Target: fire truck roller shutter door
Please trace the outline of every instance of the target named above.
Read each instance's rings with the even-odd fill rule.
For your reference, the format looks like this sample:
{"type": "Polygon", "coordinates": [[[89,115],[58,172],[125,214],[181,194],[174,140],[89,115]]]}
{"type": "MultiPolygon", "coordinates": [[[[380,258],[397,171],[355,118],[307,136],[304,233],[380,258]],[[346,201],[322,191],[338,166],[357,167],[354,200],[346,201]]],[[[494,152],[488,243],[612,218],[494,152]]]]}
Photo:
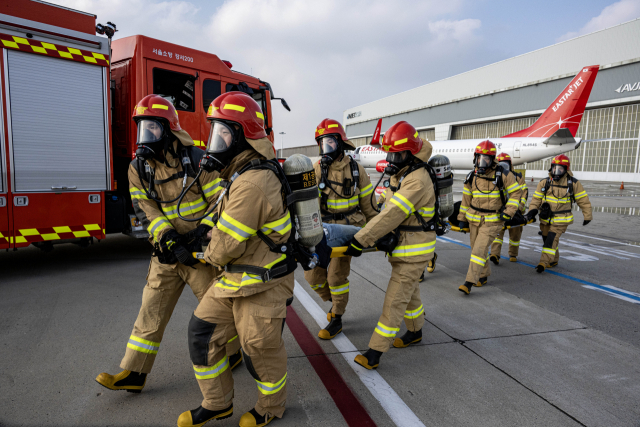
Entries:
{"type": "Polygon", "coordinates": [[[15,169],[15,190],[20,191],[52,191],[52,187],[65,187],[76,190],[107,190],[107,171],[104,84],[105,67],[17,51],[7,51],[11,134],[10,138],[15,169]]]}

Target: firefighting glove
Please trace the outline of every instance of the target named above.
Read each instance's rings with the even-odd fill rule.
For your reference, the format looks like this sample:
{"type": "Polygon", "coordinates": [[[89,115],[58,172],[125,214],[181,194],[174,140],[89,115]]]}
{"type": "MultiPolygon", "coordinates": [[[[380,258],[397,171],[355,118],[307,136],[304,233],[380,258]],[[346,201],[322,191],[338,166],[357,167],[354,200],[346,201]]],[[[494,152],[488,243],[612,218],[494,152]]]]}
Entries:
{"type": "Polygon", "coordinates": [[[187,250],[184,246],[180,245],[175,245],[173,252],[180,263],[186,266],[191,267],[200,263],[197,259],[192,256],[192,253],[187,250]]]}
{"type": "Polygon", "coordinates": [[[328,246],[326,236],[323,232],[323,237],[320,243],[315,246],[316,253],[318,257],[318,262],[317,267],[320,267],[324,269],[328,268],[331,256],[332,248],[328,246]]]}
{"type": "Polygon", "coordinates": [[[583,222],[583,226],[585,226],[591,222],[591,220],[584,220],[583,222]]]}
{"type": "Polygon", "coordinates": [[[397,235],[392,231],[375,242],[375,247],[380,251],[386,252],[387,254],[391,254],[398,244],[399,240],[397,235]]]}
{"type": "Polygon", "coordinates": [[[349,241],[348,247],[344,254],[346,256],[352,256],[357,257],[361,256],[363,248],[363,246],[357,241],[355,237],[353,237],[350,242],[349,241]]]}
{"type": "Polygon", "coordinates": [[[460,232],[467,233],[465,232],[469,231],[469,223],[464,221],[460,221],[459,224],[459,225],[460,232]]]}
{"type": "Polygon", "coordinates": [[[161,236],[160,242],[160,246],[163,252],[171,251],[172,253],[174,250],[174,248],[182,243],[182,235],[178,233],[175,229],[170,229],[161,236]]]}
{"type": "Polygon", "coordinates": [[[538,210],[536,209],[530,209],[525,216],[525,217],[528,223],[531,219],[535,218],[538,213],[538,210]]]}
{"type": "Polygon", "coordinates": [[[513,218],[504,212],[501,212],[499,218],[502,221],[508,221],[512,219],[513,218]]]}

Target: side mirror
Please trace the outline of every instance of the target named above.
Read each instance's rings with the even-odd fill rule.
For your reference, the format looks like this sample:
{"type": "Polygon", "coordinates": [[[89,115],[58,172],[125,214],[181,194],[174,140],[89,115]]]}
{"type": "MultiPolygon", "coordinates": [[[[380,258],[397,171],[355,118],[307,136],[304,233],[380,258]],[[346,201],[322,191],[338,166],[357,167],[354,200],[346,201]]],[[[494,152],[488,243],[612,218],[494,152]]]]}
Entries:
{"type": "Polygon", "coordinates": [[[280,98],[282,104],[285,109],[290,112],[291,110],[286,101],[284,100],[286,99],[280,98]]]}

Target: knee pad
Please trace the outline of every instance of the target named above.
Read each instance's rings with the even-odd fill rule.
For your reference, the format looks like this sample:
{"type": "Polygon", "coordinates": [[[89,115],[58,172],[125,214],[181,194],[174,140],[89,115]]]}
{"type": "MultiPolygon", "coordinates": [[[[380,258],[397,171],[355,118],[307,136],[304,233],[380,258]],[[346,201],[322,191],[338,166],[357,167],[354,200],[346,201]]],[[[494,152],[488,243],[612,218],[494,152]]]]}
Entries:
{"type": "Polygon", "coordinates": [[[252,360],[250,356],[242,349],[242,351],[244,355],[244,359],[247,369],[254,379],[258,381],[262,381],[261,380],[256,371],[252,363],[252,360]]]}
{"type": "Polygon", "coordinates": [[[557,233],[551,232],[550,231],[546,237],[544,237],[544,247],[551,248],[553,247],[553,243],[555,239],[557,233]]]}
{"type": "Polygon", "coordinates": [[[193,364],[195,365],[208,366],[208,359],[209,343],[214,332],[216,324],[207,322],[199,318],[192,314],[188,328],[188,342],[190,357],[193,364]]]}

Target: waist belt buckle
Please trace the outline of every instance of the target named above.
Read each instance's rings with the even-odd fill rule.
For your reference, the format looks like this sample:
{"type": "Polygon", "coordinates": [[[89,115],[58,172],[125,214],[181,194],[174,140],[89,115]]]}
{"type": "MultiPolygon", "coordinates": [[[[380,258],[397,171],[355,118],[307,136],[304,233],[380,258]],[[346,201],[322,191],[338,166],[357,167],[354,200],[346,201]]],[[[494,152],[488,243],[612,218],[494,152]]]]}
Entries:
{"type": "Polygon", "coordinates": [[[266,271],[261,275],[261,277],[262,281],[266,283],[266,282],[270,281],[272,277],[271,276],[271,271],[270,269],[266,271]]]}

